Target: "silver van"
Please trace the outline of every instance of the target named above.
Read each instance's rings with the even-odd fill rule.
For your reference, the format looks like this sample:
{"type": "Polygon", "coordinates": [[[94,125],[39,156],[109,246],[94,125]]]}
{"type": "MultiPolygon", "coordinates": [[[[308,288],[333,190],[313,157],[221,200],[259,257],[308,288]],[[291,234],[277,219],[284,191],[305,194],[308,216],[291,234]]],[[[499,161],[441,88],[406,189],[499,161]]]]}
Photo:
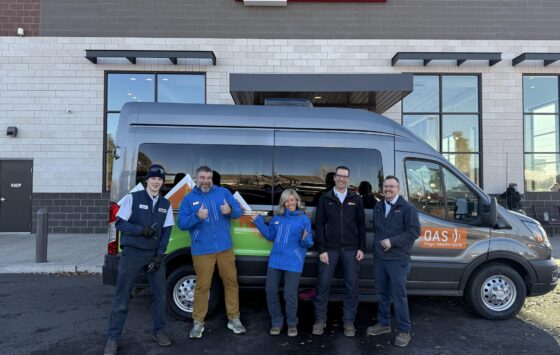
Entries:
{"type": "MultiPolygon", "coordinates": [[[[367,215],[367,252],[360,271],[360,294],[363,301],[375,301],[372,219],[372,206],[381,199],[380,186],[385,175],[396,175],[401,181],[401,194],[419,209],[422,231],[413,248],[412,267],[407,284],[409,295],[465,296],[469,306],[481,316],[492,319],[504,319],[516,316],[526,297],[545,294],[556,288],[558,273],[546,233],[538,221],[505,209],[447,161],[433,148],[406,129],[386,117],[363,110],[335,108],[138,103],[128,103],[123,108],[119,119],[112,175],[111,201],[116,202],[143,179],[151,163],[163,164],[167,174],[164,193],[170,190],[187,174],[193,176],[197,167],[204,164],[215,169],[215,183],[241,194],[252,209],[271,216],[280,194],[285,188],[294,188],[299,192],[312,216],[319,195],[328,188],[329,175],[338,164],[351,168],[350,188],[362,191],[367,215]]],[[[168,310],[177,318],[190,319],[193,306],[196,280],[189,251],[190,241],[188,233],[174,228],[166,255],[168,310]]],[[[270,243],[260,235],[248,216],[231,222],[240,288],[264,288],[270,243]]],[[[103,269],[103,283],[115,285],[119,256],[118,236],[113,228],[103,269]]],[[[317,251],[309,249],[300,284],[301,291],[314,289],[317,267],[317,251]]],[[[337,273],[332,285],[331,298],[340,300],[344,293],[343,274],[337,273]]],[[[218,305],[221,292],[219,282],[214,282],[210,294],[210,312],[218,305]]],[[[180,190],[171,200],[176,209],[186,191],[180,190]]],[[[113,202],[111,209],[111,222],[119,207],[113,202]]],[[[143,274],[138,280],[139,287],[147,283],[143,274]]]]}

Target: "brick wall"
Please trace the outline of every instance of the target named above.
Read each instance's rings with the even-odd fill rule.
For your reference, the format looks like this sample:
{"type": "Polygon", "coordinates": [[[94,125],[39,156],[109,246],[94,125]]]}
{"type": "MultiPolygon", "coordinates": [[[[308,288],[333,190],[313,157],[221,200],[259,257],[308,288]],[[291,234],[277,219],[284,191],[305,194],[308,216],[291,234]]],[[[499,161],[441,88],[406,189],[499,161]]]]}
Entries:
{"type": "Polygon", "coordinates": [[[25,32],[25,36],[39,36],[40,16],[40,0],[0,0],[0,36],[17,36],[17,28],[23,28],[25,32]]]}
{"type": "Polygon", "coordinates": [[[32,233],[36,233],[37,223],[37,210],[41,208],[47,208],[49,215],[49,233],[74,234],[94,234],[107,233],[108,213],[108,208],[109,198],[108,193],[34,193],[33,198],[32,233]]]}

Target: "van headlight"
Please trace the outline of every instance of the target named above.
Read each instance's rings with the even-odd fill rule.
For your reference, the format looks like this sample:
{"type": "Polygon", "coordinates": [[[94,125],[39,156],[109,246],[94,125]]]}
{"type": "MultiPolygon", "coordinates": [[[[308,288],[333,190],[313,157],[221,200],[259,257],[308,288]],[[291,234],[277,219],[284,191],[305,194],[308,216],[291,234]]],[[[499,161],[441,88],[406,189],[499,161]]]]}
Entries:
{"type": "Polygon", "coordinates": [[[531,232],[534,238],[537,242],[544,243],[548,244],[549,242],[546,231],[543,228],[540,224],[533,223],[531,222],[523,221],[523,222],[531,232]]]}

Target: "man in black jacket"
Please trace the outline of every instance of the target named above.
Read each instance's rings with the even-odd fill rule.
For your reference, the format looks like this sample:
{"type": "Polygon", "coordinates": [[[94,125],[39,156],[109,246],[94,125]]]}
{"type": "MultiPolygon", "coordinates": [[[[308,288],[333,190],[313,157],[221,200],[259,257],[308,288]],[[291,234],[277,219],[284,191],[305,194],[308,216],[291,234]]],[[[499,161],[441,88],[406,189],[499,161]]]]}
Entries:
{"type": "Polygon", "coordinates": [[[349,180],[350,170],[344,166],[338,166],[335,172],[335,185],[333,189],[324,193],[319,200],[316,212],[316,243],[320,257],[317,286],[317,293],[314,300],[316,322],[313,326],[312,334],[317,335],[322,335],[326,326],[328,297],[331,283],[338,262],[342,262],[346,289],[346,296],[343,301],[344,336],[354,336],[356,331],[354,325],[354,321],[358,305],[358,283],[360,263],[364,256],[365,246],[365,216],[363,204],[361,197],[347,188],[349,180]]]}
{"type": "Polygon", "coordinates": [[[398,322],[398,332],[394,345],[401,347],[407,346],[411,339],[410,331],[411,327],[407,300],[406,287],[407,276],[410,270],[410,254],[415,241],[420,236],[420,224],[417,211],[415,207],[399,195],[400,188],[398,179],[393,176],[387,176],[383,183],[384,201],[377,204],[373,210],[374,246],[375,284],[378,299],[378,323],[367,329],[367,335],[378,335],[391,332],[390,317],[390,307],[392,298],[396,318],[398,322]]]}

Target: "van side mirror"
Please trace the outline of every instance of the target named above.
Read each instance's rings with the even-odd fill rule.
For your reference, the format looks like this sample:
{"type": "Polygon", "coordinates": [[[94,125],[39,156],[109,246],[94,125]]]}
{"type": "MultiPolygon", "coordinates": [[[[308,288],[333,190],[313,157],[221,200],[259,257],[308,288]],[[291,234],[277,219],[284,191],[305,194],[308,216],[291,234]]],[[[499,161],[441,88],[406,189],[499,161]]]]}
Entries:
{"type": "Polygon", "coordinates": [[[483,216],[484,220],[484,224],[492,228],[496,226],[497,222],[497,200],[495,197],[491,197],[491,200],[489,204],[484,206],[485,208],[483,216]]]}

